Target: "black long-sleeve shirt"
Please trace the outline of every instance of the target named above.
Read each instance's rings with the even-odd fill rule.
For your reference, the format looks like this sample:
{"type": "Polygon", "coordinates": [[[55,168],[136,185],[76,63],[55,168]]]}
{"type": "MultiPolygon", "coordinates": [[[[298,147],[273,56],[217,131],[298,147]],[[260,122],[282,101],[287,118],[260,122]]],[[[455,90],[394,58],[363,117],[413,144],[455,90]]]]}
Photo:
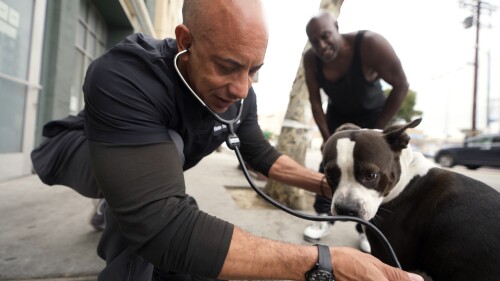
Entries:
{"type": "MultiPolygon", "coordinates": [[[[214,120],[192,95],[179,78],[173,66],[173,60],[177,51],[175,40],[156,40],[141,34],[130,36],[92,63],[87,73],[83,87],[86,105],[85,129],[90,145],[91,160],[99,186],[118,222],[124,236],[128,239],[133,250],[157,266],[177,272],[187,272],[213,277],[218,275],[226,257],[232,235],[233,225],[209,215],[189,205],[186,198],[183,171],[192,167],[222,144],[227,134],[227,128],[214,120]],[[185,163],[181,163],[177,149],[168,133],[168,129],[176,131],[183,139],[185,163]]],[[[257,122],[256,96],[250,88],[240,120],[235,126],[241,142],[241,151],[244,158],[253,168],[267,175],[270,168],[280,155],[265,139],[257,122]]],[[[233,119],[236,115],[239,104],[235,104],[220,116],[226,119],[233,119]]]]}

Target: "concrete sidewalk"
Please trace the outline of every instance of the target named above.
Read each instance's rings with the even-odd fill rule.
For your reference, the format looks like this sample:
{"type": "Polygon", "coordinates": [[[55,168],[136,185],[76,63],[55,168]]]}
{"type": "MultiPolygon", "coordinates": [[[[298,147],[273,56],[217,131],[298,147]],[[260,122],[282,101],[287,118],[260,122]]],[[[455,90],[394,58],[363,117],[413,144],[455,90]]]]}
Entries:
{"type": "MultiPolygon", "coordinates": [[[[92,201],[63,186],[47,186],[40,182],[36,175],[0,182],[0,280],[91,281],[95,280],[98,273],[105,264],[96,254],[96,248],[100,233],[95,231],[88,222],[92,212],[92,201]]],[[[187,188],[187,193],[195,197],[201,209],[220,218],[227,220],[256,235],[294,243],[309,244],[302,239],[302,231],[310,222],[293,217],[262,202],[260,198],[252,198],[252,204],[241,206],[232,197],[237,195],[225,187],[238,187],[243,192],[250,192],[248,185],[241,171],[237,169],[238,163],[233,152],[223,149],[222,152],[214,153],[204,159],[194,168],[186,172],[185,177],[187,188]]],[[[357,247],[358,236],[354,228],[354,223],[346,222],[336,222],[332,232],[321,242],[329,245],[357,247]]],[[[306,165],[312,169],[317,169],[320,159],[319,152],[309,152],[306,165]]],[[[259,185],[263,186],[265,182],[259,181],[259,185]]]]}

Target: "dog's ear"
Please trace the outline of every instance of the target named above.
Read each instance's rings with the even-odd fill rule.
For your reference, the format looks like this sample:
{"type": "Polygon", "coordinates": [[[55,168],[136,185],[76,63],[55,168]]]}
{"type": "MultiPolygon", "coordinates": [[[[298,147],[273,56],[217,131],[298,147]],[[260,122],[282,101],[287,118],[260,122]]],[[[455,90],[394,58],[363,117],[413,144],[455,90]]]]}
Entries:
{"type": "Polygon", "coordinates": [[[420,124],[422,119],[418,118],[404,125],[395,125],[389,127],[383,131],[383,135],[393,151],[400,151],[406,148],[411,138],[404,131],[409,128],[413,128],[420,124]]]}
{"type": "Polygon", "coordinates": [[[344,123],[335,130],[335,133],[340,131],[349,130],[359,130],[362,128],[352,123],[344,123]]]}

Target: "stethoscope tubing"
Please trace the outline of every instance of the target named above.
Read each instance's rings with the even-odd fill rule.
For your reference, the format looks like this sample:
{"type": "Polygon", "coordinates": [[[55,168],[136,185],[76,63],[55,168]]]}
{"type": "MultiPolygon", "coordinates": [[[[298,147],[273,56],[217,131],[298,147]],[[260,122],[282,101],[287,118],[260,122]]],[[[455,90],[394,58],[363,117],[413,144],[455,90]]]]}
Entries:
{"type": "Polygon", "coordinates": [[[188,52],[188,48],[177,53],[174,59],[174,66],[180,78],[195,98],[206,108],[213,118],[222,124],[226,125],[229,133],[227,142],[229,148],[235,151],[236,156],[242,168],[244,176],[253,190],[266,201],[275,207],[289,214],[302,219],[312,221],[326,221],[330,222],[341,221],[352,221],[364,225],[374,232],[378,238],[384,245],[386,249],[393,261],[395,266],[401,269],[402,268],[398,259],[391,245],[387,239],[379,229],[368,221],[356,217],[348,216],[315,216],[296,211],[281,204],[259,189],[255,184],[251,178],[239,150],[239,140],[234,130],[234,125],[241,117],[243,106],[243,98],[241,101],[237,116],[231,120],[224,119],[219,116],[206,104],[200,98],[189,85],[180,72],[177,65],[178,56],[188,52]],[[230,136],[232,139],[236,138],[238,143],[229,140],[230,136]]]}

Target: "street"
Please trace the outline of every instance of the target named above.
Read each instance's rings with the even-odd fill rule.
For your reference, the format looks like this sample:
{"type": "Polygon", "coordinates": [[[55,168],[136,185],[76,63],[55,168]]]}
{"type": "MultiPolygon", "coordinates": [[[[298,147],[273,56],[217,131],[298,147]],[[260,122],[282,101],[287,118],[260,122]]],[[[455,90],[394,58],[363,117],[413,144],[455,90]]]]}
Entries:
{"type": "Polygon", "coordinates": [[[495,189],[500,192],[500,168],[486,167],[482,167],[476,170],[470,170],[462,166],[457,166],[448,169],[448,170],[463,174],[470,177],[483,182],[489,185],[495,189]]]}

